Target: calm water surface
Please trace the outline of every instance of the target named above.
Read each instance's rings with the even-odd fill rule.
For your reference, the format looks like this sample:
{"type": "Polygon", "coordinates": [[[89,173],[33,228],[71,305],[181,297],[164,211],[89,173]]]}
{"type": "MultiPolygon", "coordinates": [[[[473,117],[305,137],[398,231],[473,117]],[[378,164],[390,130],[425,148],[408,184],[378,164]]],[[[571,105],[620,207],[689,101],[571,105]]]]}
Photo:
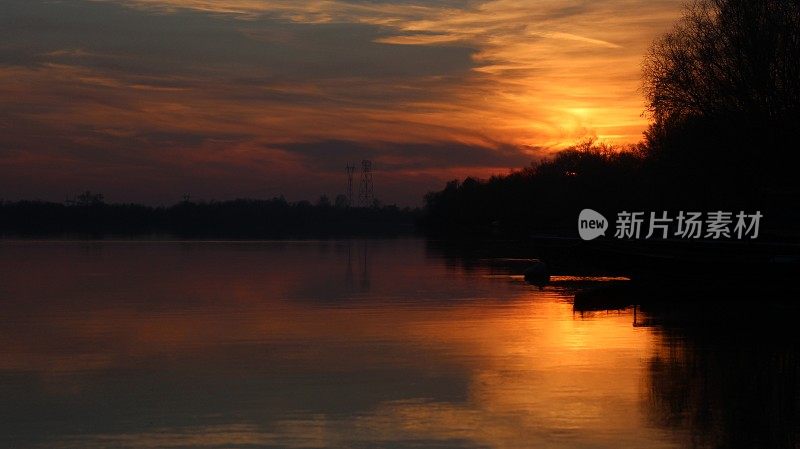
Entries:
{"type": "Polygon", "coordinates": [[[446,257],[419,239],[327,242],[107,242],[103,243],[0,242],[0,448],[552,448],[797,447],[798,359],[795,345],[743,336],[742,330],[724,334],[640,324],[657,321],[640,311],[574,313],[571,290],[560,287],[539,288],[525,284],[513,271],[446,257]]]}

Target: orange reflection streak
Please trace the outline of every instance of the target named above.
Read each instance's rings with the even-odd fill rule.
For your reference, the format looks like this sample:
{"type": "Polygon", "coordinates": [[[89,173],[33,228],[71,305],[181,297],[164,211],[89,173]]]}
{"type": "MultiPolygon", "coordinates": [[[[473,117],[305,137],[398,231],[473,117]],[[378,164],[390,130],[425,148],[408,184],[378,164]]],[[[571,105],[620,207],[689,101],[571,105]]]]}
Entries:
{"type": "Polygon", "coordinates": [[[203,379],[222,389],[257,378],[261,389],[248,390],[248,399],[268,408],[286,378],[305,380],[293,390],[296,395],[311,387],[314,394],[336,398],[346,382],[354,382],[357,393],[382,398],[376,405],[353,415],[320,412],[287,416],[287,410],[278,409],[270,422],[240,422],[194,427],[133,429],[123,434],[94,435],[80,441],[80,447],[195,445],[201,440],[219,445],[256,444],[289,447],[347,446],[354,442],[398,441],[411,439],[464,440],[490,447],[579,446],[583,443],[655,447],[666,446],[651,429],[639,424],[639,395],[647,356],[653,352],[654,337],[648,328],[633,328],[631,312],[575,316],[567,297],[555,291],[538,291],[516,279],[468,273],[424,260],[422,244],[399,241],[369,248],[368,262],[355,244],[321,242],[213,244],[7,244],[0,266],[16,282],[4,284],[4,320],[0,322],[0,373],[24,373],[51,396],[80,398],[114,373],[134,373],[133,379],[160,379],[180,385],[203,379]],[[432,381],[436,391],[456,388],[458,396],[447,400],[396,389],[432,381]],[[351,271],[357,282],[326,300],[332,289],[348,285],[351,271]],[[369,288],[364,287],[362,273],[369,273],[369,288]]]}
{"type": "MultiPolygon", "coordinates": [[[[227,305],[212,311],[148,313],[129,310],[105,310],[64,321],[44,321],[41,325],[52,328],[56,341],[35,341],[5,352],[0,370],[35,372],[63,387],[63,374],[82,371],[131,369],[149,365],[151,357],[168,356],[167,360],[194,358],[214,360],[212,355],[244,342],[309,341],[313,346],[280,356],[296,366],[320,366],[333,371],[355,367],[366,369],[388,363],[417,363],[420,370],[436,370],[435,364],[467,366],[470,373],[469,399],[464,405],[421,401],[387,402],[371,414],[356,418],[359,439],[389,440],[410,435],[435,439],[466,439],[498,447],[521,447],[523,437],[544,444],[554,430],[571,439],[590,434],[594,441],[618,442],[613,434],[605,437],[603,432],[628,426],[636,416],[636,401],[643,369],[640,362],[651,350],[652,338],[645,330],[631,330],[629,313],[584,321],[572,316],[571,305],[554,298],[529,293],[514,299],[512,304],[459,306],[436,309],[415,310],[383,304],[377,308],[333,309],[276,303],[260,288],[256,291],[238,285],[225,300],[227,305]],[[343,354],[325,348],[333,341],[357,347],[380,341],[418,348],[419,356],[414,362],[398,355],[369,352],[343,354]],[[64,348],[86,348],[85,342],[103,340],[103,346],[83,353],[64,353],[64,348]]],[[[257,428],[218,429],[212,428],[176,433],[172,430],[125,437],[155,447],[174,440],[186,445],[198,441],[197,434],[220,444],[296,440],[305,445],[314,437],[317,445],[331,445],[340,435],[330,429],[352,427],[323,416],[306,423],[281,422],[270,435],[257,428]],[[316,437],[306,432],[317,425],[330,431],[316,437]]],[[[71,394],[80,394],[81,386],[77,384],[71,394]]]]}

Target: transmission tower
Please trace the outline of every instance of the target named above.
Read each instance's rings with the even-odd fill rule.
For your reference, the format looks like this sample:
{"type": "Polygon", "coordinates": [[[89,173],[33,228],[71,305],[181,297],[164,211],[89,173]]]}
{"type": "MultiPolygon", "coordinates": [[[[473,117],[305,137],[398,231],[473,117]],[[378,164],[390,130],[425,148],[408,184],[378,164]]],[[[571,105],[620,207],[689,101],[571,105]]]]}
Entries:
{"type": "Polygon", "coordinates": [[[371,205],[374,198],[373,187],[372,164],[371,160],[362,160],[361,167],[361,185],[359,191],[359,205],[366,207],[371,205]]]}
{"type": "Polygon", "coordinates": [[[354,206],[353,199],[353,177],[355,169],[355,165],[348,164],[346,167],[347,177],[347,190],[348,206],[354,206]]]}

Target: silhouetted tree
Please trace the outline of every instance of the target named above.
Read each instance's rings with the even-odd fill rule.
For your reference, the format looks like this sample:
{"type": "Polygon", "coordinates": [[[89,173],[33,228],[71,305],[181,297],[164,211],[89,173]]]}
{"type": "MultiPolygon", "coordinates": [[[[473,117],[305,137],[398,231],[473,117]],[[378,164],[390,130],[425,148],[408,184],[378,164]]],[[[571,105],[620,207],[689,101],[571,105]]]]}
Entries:
{"type": "Polygon", "coordinates": [[[328,196],[326,195],[321,195],[318,200],[317,202],[317,206],[320,207],[326,208],[331,206],[331,202],[328,196]]]}
{"type": "Polygon", "coordinates": [[[760,204],[767,193],[797,190],[797,182],[791,149],[800,117],[800,3],[796,0],[700,0],[689,4],[676,27],[654,43],[644,61],[644,91],[653,121],[645,136],[655,165],[653,169],[663,191],[672,190],[686,205],[686,200],[703,196],[718,206],[721,199],[732,200],[748,199],[752,204],[760,204]]]}
{"type": "Polygon", "coordinates": [[[350,203],[349,199],[346,195],[342,194],[338,194],[335,198],[334,205],[337,209],[345,209],[349,207],[350,203]]]}
{"type": "Polygon", "coordinates": [[[787,115],[796,116],[800,102],[800,3],[796,0],[699,0],[688,5],[682,18],[673,30],[654,43],[644,62],[644,86],[650,110],[657,122],[686,118],[725,118],[742,114],[753,120],[783,120],[787,115]]]}

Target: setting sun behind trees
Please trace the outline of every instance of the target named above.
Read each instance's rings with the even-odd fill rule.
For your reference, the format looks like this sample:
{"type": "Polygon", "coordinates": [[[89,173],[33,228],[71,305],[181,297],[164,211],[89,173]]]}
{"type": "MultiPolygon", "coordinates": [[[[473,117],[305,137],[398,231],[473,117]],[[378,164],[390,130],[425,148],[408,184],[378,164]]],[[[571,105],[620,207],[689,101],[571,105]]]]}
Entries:
{"type": "Polygon", "coordinates": [[[87,190],[103,191],[109,200],[172,204],[188,191],[195,198],[271,197],[283,194],[291,201],[341,193],[343,167],[352,160],[371,159],[381,171],[380,198],[389,203],[418,204],[422,194],[457,176],[498,174],[586,138],[622,144],[639,141],[647,123],[640,87],[640,62],[652,39],[669,29],[680,11],[680,1],[643,1],[634,6],[618,0],[569,4],[559,1],[416,2],[286,1],[115,0],[84,2],[35,2],[12,0],[3,7],[7,19],[0,71],[0,190],[6,199],[37,198],[61,201],[65,194],[87,190]]]}

